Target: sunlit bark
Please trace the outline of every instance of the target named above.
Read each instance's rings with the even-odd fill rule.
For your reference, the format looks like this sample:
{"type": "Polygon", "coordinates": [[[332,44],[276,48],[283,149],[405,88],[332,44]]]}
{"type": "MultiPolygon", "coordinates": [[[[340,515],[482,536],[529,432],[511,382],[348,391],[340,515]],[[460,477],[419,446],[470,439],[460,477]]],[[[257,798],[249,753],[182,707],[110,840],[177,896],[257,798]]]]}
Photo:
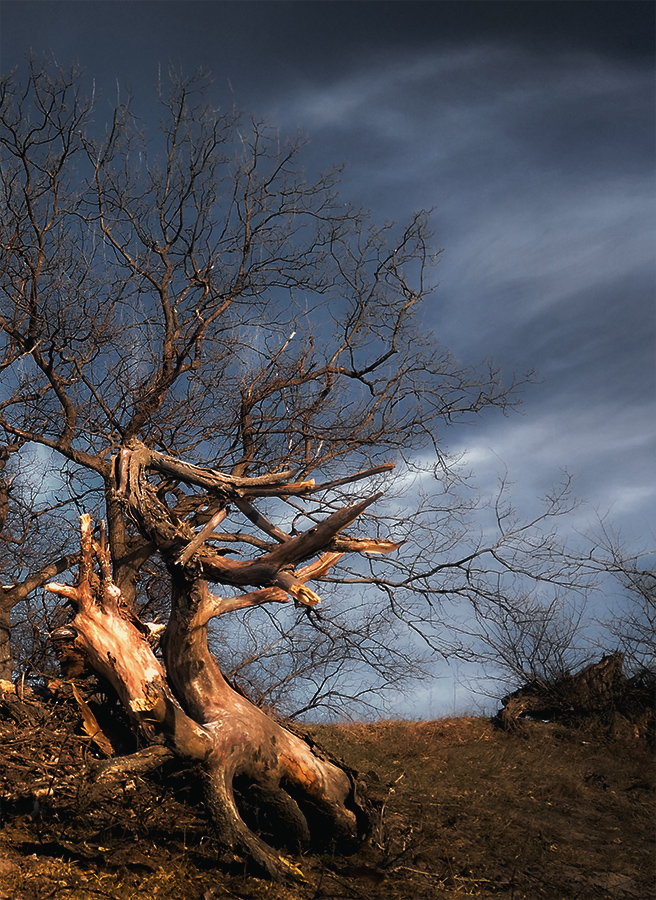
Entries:
{"type": "MultiPolygon", "coordinates": [[[[81,554],[78,578],[74,585],[49,583],[47,589],[64,597],[75,606],[75,617],[55,636],[62,659],[72,658],[71,646],[95,670],[114,686],[141,737],[148,741],[165,739],[177,755],[204,763],[207,804],[220,844],[270,876],[290,874],[291,870],[277,851],[252,832],[244,821],[234,794],[237,786],[246,805],[255,794],[257,805],[274,821],[282,844],[293,850],[310,847],[354,848],[367,832],[370,818],[355,775],[321,754],[304,739],[282,727],[235,690],[226,681],[207,645],[207,622],[223,610],[209,592],[204,578],[188,578],[179,566],[174,570],[171,618],[163,640],[165,666],[155,657],[146,629],[128,609],[112,579],[110,558],[103,528],[98,542],[93,537],[91,519],[85,515],[81,522],[81,554]]],[[[254,593],[260,602],[279,598],[266,589],[254,593]]]]}

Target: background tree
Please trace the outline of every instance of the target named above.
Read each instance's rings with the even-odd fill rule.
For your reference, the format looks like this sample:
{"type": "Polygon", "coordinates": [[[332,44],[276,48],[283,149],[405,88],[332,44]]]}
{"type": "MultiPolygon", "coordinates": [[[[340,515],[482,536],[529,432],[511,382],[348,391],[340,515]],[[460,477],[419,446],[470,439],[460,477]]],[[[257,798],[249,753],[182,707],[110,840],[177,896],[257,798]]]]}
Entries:
{"type": "Polygon", "coordinates": [[[500,602],[481,611],[469,643],[471,660],[485,670],[485,693],[498,699],[500,690],[515,689],[531,681],[538,680],[546,685],[553,684],[578,671],[600,654],[589,634],[590,622],[586,620],[585,602],[571,594],[563,593],[543,602],[539,596],[527,596],[522,604],[500,602]]]}
{"type": "Polygon", "coordinates": [[[553,493],[539,517],[525,523],[499,501],[492,530],[474,531],[461,471],[443,446],[446,429],[492,408],[506,409],[516,401],[517,381],[505,386],[495,366],[462,366],[426,329],[420,310],[433,257],[426,216],[420,212],[404,227],[374,225],[364,213],[344,205],[336,190],[338,172],[309,182],[300,167],[301,142],[283,142],[267,125],[212,106],[207,76],[172,77],[169,91],[159,85],[160,131],[149,139],[127,104],[116,104],[106,128],[97,122],[98,100],[84,98],[80,72],[41,67],[31,60],[24,85],[12,74],[0,83],[0,312],[2,385],[0,423],[10,443],[48,448],[69,491],[107,524],[100,534],[84,518],[81,564],[75,585],[50,585],[76,608],[69,636],[90,662],[113,682],[144,738],[163,733],[178,753],[204,760],[208,773],[209,806],[224,842],[272,872],[279,863],[240,820],[232,792],[239,772],[269,799],[301,843],[310,835],[309,815],[350,839],[363,831],[356,787],[350,776],[262,718],[226,681],[207,647],[209,622],[232,611],[293,599],[303,610],[294,624],[309,655],[324,636],[330,648],[321,659],[301,659],[280,678],[275,672],[265,694],[309,666],[311,687],[300,707],[310,708],[336,690],[333,672],[347,658],[372,667],[383,684],[405,669],[414,636],[441,653],[458,652],[458,640],[445,628],[467,602],[476,611],[503,601],[523,603],[528,580],[559,590],[575,577],[557,552],[557,536],[550,521],[568,510],[567,489],[553,493]],[[171,577],[170,615],[163,642],[166,670],[152,652],[140,612],[153,605],[154,553],[164,561],[171,577]],[[228,762],[225,752],[239,722],[250,721],[254,737],[228,762]],[[330,612],[318,614],[310,579],[333,589],[330,612]],[[212,598],[206,581],[226,585],[228,597],[212,598]]]}
{"type": "Polygon", "coordinates": [[[38,481],[44,474],[35,472],[28,457],[21,459],[19,453],[22,443],[18,441],[0,448],[0,680],[9,681],[18,669],[27,674],[34,669],[43,671],[45,667],[45,639],[57,622],[58,609],[45,601],[42,588],[49,580],[67,570],[78,559],[75,551],[67,552],[68,537],[64,512],[69,503],[69,498],[58,499],[51,486],[45,493],[38,481]],[[59,519],[60,528],[54,527],[59,519]]]}
{"type": "Polygon", "coordinates": [[[632,672],[637,673],[644,672],[656,677],[656,577],[653,571],[640,568],[637,559],[624,561],[622,570],[618,572],[626,591],[623,602],[608,623],[608,628],[617,640],[617,644],[623,653],[632,672]]]}
{"type": "Polygon", "coordinates": [[[656,576],[653,565],[653,552],[629,553],[618,534],[602,522],[590,561],[591,565],[612,576],[616,584],[620,586],[623,594],[615,601],[612,614],[601,623],[610,636],[609,642],[614,650],[619,650],[624,656],[627,673],[634,675],[644,675],[652,680],[656,679],[656,576]]]}
{"type": "Polygon", "coordinates": [[[619,690],[653,684],[656,673],[656,578],[651,565],[653,552],[631,554],[621,539],[606,522],[602,522],[596,534],[590,537],[592,548],[579,547],[577,555],[569,558],[569,564],[588,576],[560,592],[544,594],[537,583],[523,599],[498,597],[498,603],[479,606],[467,624],[455,628],[463,635],[462,655],[484,672],[479,690],[498,699],[502,690],[514,690],[538,681],[546,690],[561,682],[568,684],[571,677],[585,669],[596,677],[595,663],[618,680],[619,690]],[[602,618],[598,612],[599,603],[613,601],[610,614],[602,618]],[[594,592],[594,607],[590,600],[590,592],[594,592]]]}

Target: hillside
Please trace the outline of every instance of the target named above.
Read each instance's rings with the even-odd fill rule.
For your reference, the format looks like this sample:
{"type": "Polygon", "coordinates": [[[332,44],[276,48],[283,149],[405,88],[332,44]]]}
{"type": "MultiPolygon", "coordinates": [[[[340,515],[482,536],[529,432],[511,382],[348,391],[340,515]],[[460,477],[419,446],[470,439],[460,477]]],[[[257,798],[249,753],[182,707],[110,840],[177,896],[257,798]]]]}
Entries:
{"type": "Polygon", "coordinates": [[[90,781],[89,770],[99,753],[84,734],[77,705],[14,699],[0,706],[0,900],[165,898],[169,900],[211,900],[217,898],[408,900],[474,897],[501,900],[589,900],[644,900],[654,894],[654,755],[628,735],[611,737],[529,722],[525,736],[500,732],[487,719],[457,718],[418,723],[388,722],[308,727],[315,740],[364,774],[371,796],[378,802],[382,816],[367,846],[352,858],[321,857],[289,858],[300,874],[296,884],[282,886],[216,867],[216,854],[196,794],[193,772],[126,779],[118,791],[90,781]]]}

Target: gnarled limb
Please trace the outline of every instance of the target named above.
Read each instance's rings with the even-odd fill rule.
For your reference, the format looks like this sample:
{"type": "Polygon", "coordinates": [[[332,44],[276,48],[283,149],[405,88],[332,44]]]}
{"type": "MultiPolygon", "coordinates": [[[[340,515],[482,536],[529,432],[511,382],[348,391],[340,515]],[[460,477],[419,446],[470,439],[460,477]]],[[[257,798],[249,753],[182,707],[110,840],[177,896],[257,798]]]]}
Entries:
{"type": "MultiPolygon", "coordinates": [[[[171,560],[172,604],[170,620],[162,639],[165,665],[154,656],[147,629],[128,609],[112,580],[111,561],[103,530],[99,542],[94,541],[90,516],[81,517],[81,548],[79,572],[75,585],[49,584],[48,589],[70,600],[77,610],[72,622],[58,630],[59,643],[72,643],[92,667],[114,684],[136,727],[148,742],[163,736],[176,754],[202,761],[205,774],[207,806],[221,846],[230,855],[240,857],[269,877],[288,877],[295,870],[269,843],[251,829],[249,816],[255,807],[266,838],[290,849],[335,846],[347,849],[355,846],[369,830],[369,808],[361,793],[356,775],[324,755],[308,741],[282,727],[229,685],[208,649],[207,624],[213,616],[257,602],[286,602],[290,597],[278,587],[270,587],[224,601],[211,595],[204,580],[171,560]]],[[[147,769],[170,757],[164,753],[146,754],[124,762],[116,761],[102,766],[103,778],[139,766],[147,769]]],[[[340,554],[329,553],[297,572],[299,580],[317,576],[333,564],[340,554]]]]}
{"type": "Polygon", "coordinates": [[[60,644],[71,644],[79,656],[113,685],[137,729],[148,740],[152,740],[158,732],[174,743],[175,750],[182,755],[198,759],[206,758],[211,749],[211,737],[185,714],[172,696],[162,664],[156,657],[148,640],[148,630],[123,603],[120,592],[112,580],[110,557],[103,530],[99,544],[94,541],[90,516],[84,514],[81,518],[81,551],[78,577],[74,585],[49,583],[46,589],[68,599],[76,607],[76,614],[68,626],[70,641],[65,641],[59,629],[60,644]],[[94,570],[94,560],[98,562],[99,576],[94,570]]]}
{"type": "MultiPolygon", "coordinates": [[[[287,603],[291,599],[288,593],[280,587],[269,587],[228,598],[224,598],[209,594],[210,600],[205,604],[206,618],[201,619],[203,625],[211,619],[225,613],[271,602],[287,603]]],[[[296,581],[303,583],[310,579],[320,577],[342,557],[343,553],[325,553],[312,563],[296,572],[296,581]]],[[[310,592],[316,597],[319,603],[319,599],[314,592],[310,592]]],[[[315,605],[309,603],[305,605],[315,605]]]]}
{"type": "MultiPolygon", "coordinates": [[[[118,495],[122,497],[144,536],[154,541],[165,557],[183,566],[194,562],[208,580],[240,587],[249,586],[263,588],[274,586],[281,588],[303,605],[314,606],[321,599],[292,571],[295,565],[325,551],[376,553],[389,553],[400,545],[388,540],[338,537],[342,531],[382,495],[377,493],[359,502],[337,510],[301,534],[289,535],[267,520],[244,496],[267,491],[281,496],[309,491],[310,482],[286,483],[276,474],[254,478],[223,476],[213,470],[190,465],[150,450],[133,440],[114,460],[114,476],[118,495]],[[148,468],[208,489],[223,505],[197,535],[186,521],[176,519],[147,477],[148,468]],[[208,544],[215,526],[225,518],[225,506],[232,502],[254,524],[276,540],[276,545],[267,545],[255,559],[239,560],[228,558],[208,544]]],[[[390,467],[384,466],[358,474],[362,477],[390,467]]]]}

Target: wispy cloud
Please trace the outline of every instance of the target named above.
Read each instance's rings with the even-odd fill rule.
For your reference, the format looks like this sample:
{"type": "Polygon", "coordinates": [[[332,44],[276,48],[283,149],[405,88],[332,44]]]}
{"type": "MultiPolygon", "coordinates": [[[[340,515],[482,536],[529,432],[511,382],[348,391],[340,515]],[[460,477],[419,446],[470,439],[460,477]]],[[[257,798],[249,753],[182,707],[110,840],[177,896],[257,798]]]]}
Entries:
{"type": "Polygon", "coordinates": [[[545,375],[545,384],[526,393],[525,416],[495,423],[489,419],[467,432],[453,449],[464,452],[482,483],[491,488],[501,467],[507,466],[521,501],[527,503],[566,467],[579,475],[579,487],[594,508],[609,509],[629,528],[650,518],[654,491],[649,486],[651,450],[655,442],[653,397],[646,386],[653,377],[655,207],[653,185],[652,72],[585,53],[544,55],[508,45],[481,44],[430,53],[363,60],[361,69],[343,78],[293,91],[284,107],[285,118],[309,130],[317,158],[339,151],[351,160],[348,188],[376,208],[397,214],[416,206],[435,206],[438,241],[446,247],[439,269],[440,289],[428,306],[427,317],[439,335],[469,361],[492,355],[511,370],[534,366],[545,375]]]}
{"type": "Polygon", "coordinates": [[[607,516],[621,526],[628,539],[639,540],[652,529],[654,503],[656,499],[656,421],[651,403],[624,408],[592,405],[587,409],[578,405],[555,409],[535,415],[519,416],[484,430],[472,429],[468,435],[468,439],[454,449],[463,453],[463,463],[472,470],[483,495],[492,498],[497,491],[498,479],[506,475],[513,481],[513,501],[522,513],[534,509],[536,498],[544,494],[565,469],[575,476],[575,493],[589,502],[568,525],[571,529],[590,530],[598,515],[607,516]]]}

